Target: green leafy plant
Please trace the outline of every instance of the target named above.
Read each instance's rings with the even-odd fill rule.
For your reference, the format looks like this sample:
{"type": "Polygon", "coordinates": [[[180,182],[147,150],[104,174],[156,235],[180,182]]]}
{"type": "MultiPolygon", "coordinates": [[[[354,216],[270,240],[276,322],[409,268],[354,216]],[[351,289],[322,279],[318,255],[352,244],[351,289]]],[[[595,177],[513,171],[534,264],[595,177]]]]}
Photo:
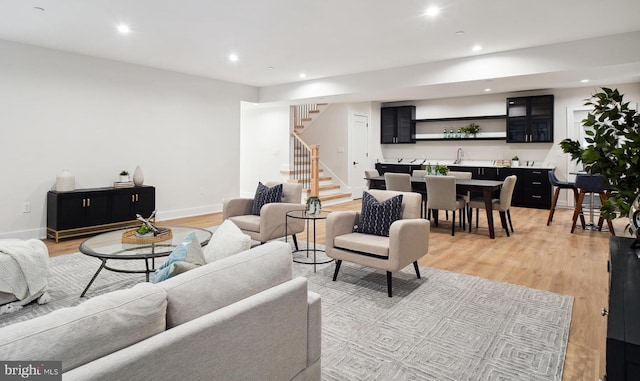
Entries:
{"type": "Polygon", "coordinates": [[[472,123],[468,125],[461,128],[462,132],[466,134],[475,135],[480,132],[480,126],[474,123],[472,123]]]}
{"type": "Polygon", "coordinates": [[[438,164],[435,167],[435,173],[438,174],[445,176],[448,174],[449,170],[448,166],[443,164],[442,165],[438,164]]]}
{"type": "Polygon", "coordinates": [[[513,161],[519,161],[519,157],[517,155],[513,157],[512,160],[513,161]]]}
{"type": "Polygon", "coordinates": [[[593,174],[600,174],[609,185],[616,190],[602,204],[601,209],[602,215],[606,218],[615,218],[619,216],[628,216],[630,207],[638,193],[638,187],[640,183],[640,114],[635,110],[629,108],[629,102],[623,102],[623,95],[616,89],[603,88],[584,103],[594,108],[582,122],[584,126],[593,128],[585,130],[588,147],[581,147],[580,142],[569,139],[562,140],[559,144],[564,152],[570,154],[572,159],[582,163],[586,172],[593,174]]]}
{"type": "Polygon", "coordinates": [[[129,172],[125,170],[124,170],[120,172],[120,176],[128,176],[129,174],[129,172]]]}

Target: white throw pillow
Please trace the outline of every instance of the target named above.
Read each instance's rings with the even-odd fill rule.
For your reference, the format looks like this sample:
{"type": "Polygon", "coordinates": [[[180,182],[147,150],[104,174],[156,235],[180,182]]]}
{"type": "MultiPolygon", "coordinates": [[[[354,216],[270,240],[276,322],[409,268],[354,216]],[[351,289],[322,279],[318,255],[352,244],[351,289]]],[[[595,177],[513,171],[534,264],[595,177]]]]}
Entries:
{"type": "Polygon", "coordinates": [[[251,238],[245,234],[230,220],[225,220],[215,231],[209,242],[204,249],[205,262],[210,263],[228,256],[242,252],[251,248],[251,238]]]}

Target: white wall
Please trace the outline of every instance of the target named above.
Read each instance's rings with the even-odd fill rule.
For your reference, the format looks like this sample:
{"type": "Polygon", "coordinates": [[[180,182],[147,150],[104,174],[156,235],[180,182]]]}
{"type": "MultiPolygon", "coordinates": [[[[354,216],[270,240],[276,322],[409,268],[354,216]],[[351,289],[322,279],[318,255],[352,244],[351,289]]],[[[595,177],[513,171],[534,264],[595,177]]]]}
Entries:
{"type": "Polygon", "coordinates": [[[256,105],[252,103],[243,102],[240,141],[240,195],[244,197],[253,197],[259,181],[263,182],[287,179],[288,175],[284,175],[279,171],[288,169],[290,145],[290,106],[264,105],[256,105]]]}
{"type": "Polygon", "coordinates": [[[258,95],[256,88],[170,72],[13,43],[0,40],[0,124],[2,147],[0,151],[3,179],[3,195],[0,199],[0,237],[43,237],[46,224],[46,192],[54,187],[56,175],[66,168],[75,175],[77,189],[110,186],[123,168],[132,172],[140,164],[145,176],[145,184],[156,186],[158,218],[163,219],[220,211],[222,198],[238,195],[239,190],[240,100],[255,101],[258,95]],[[31,202],[31,213],[22,213],[23,202],[31,202]]]}

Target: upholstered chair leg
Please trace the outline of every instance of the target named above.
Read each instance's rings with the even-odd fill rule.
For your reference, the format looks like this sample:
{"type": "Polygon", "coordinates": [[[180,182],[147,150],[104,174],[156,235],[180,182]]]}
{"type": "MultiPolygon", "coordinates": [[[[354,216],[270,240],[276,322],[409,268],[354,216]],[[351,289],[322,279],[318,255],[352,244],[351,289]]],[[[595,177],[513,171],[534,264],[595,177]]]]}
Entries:
{"type": "Polygon", "coordinates": [[[387,283],[388,293],[388,297],[392,297],[392,273],[388,271],[386,272],[387,276],[387,283]]]}
{"type": "Polygon", "coordinates": [[[295,249],[297,251],[299,251],[298,243],[297,238],[295,234],[292,234],[292,238],[294,243],[295,249]]]}
{"type": "Polygon", "coordinates": [[[438,227],[439,219],[439,211],[435,209],[430,209],[433,211],[433,215],[435,226],[438,227]]]}
{"type": "Polygon", "coordinates": [[[456,214],[455,211],[453,211],[452,216],[452,230],[451,235],[454,236],[455,236],[455,223],[456,217],[455,219],[456,214]]]}
{"type": "Polygon", "coordinates": [[[510,208],[508,211],[507,209],[507,214],[509,225],[511,229],[511,232],[515,232],[514,231],[513,227],[510,213],[510,208]]]}
{"type": "Polygon", "coordinates": [[[508,229],[506,218],[506,214],[504,211],[500,211],[499,213],[502,227],[504,228],[506,232],[508,237],[510,236],[509,227],[508,229]]]}
{"type": "Polygon", "coordinates": [[[343,260],[336,260],[336,265],[332,281],[336,281],[342,261],[343,260]]]}
{"type": "Polygon", "coordinates": [[[473,212],[473,208],[470,208],[469,206],[467,213],[468,213],[469,231],[470,233],[472,230],[473,212]]]}
{"type": "Polygon", "coordinates": [[[419,270],[418,263],[419,262],[415,261],[413,263],[416,274],[418,279],[422,278],[421,277],[420,271],[419,270]]]}
{"type": "MultiPolygon", "coordinates": [[[[579,217],[580,217],[582,227],[583,231],[586,227],[586,224],[583,212],[581,208],[579,217]]],[[[579,194],[577,189],[576,188],[572,188],[574,195],[574,201],[576,204],[577,206],[577,202],[579,198],[579,194]]]]}

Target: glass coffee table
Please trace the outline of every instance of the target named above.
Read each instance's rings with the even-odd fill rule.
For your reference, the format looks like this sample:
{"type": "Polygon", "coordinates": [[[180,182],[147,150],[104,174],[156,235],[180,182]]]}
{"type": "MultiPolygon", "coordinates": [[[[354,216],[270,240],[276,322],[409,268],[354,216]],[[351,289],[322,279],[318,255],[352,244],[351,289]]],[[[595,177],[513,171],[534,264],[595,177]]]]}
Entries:
{"type": "Polygon", "coordinates": [[[144,273],[146,276],[146,281],[149,282],[149,274],[155,272],[155,258],[167,256],[181,243],[190,232],[193,232],[201,246],[205,246],[209,241],[213,232],[200,228],[181,226],[165,226],[171,229],[172,237],[166,240],[152,243],[135,244],[122,242],[123,233],[132,229],[120,230],[100,234],[87,239],[81,243],[79,249],[81,253],[100,259],[102,263],[80,296],[83,297],[100,272],[105,269],[115,272],[126,273],[144,273]],[[136,270],[128,269],[114,268],[107,265],[108,260],[144,260],[145,264],[145,269],[136,270]]]}

